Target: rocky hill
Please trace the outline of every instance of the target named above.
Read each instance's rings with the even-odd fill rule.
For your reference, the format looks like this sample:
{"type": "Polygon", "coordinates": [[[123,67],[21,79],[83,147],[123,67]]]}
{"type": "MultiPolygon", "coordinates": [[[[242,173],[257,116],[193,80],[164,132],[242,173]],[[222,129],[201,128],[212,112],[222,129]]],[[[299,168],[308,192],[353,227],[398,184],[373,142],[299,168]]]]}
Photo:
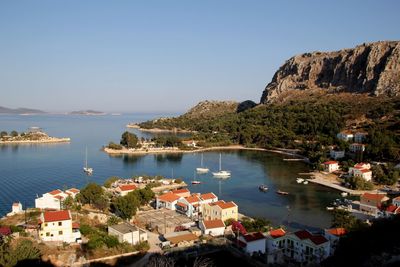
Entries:
{"type": "Polygon", "coordinates": [[[200,102],[183,115],[182,116],[189,119],[206,118],[216,117],[229,113],[235,113],[237,110],[239,103],[234,101],[210,101],[206,100],[201,102],[200,102]]]}
{"type": "Polygon", "coordinates": [[[391,96],[400,95],[400,41],[382,41],[373,43],[363,44],[358,46],[353,49],[348,49],[332,52],[319,52],[307,53],[295,56],[286,61],[275,74],[272,80],[266,87],[261,98],[261,103],[269,103],[282,98],[290,97],[301,91],[320,89],[330,92],[338,92],[361,93],[377,96],[391,96]]]}
{"type": "Polygon", "coordinates": [[[13,109],[0,106],[0,114],[44,114],[45,112],[40,110],[27,108],[21,108],[13,109]]]}

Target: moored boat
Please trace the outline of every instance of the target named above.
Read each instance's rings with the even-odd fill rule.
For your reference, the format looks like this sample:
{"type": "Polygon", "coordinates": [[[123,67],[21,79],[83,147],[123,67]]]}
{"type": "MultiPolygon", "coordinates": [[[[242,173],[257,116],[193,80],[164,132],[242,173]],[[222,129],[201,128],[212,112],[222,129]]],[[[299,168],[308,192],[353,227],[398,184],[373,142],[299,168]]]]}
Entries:
{"type": "Polygon", "coordinates": [[[269,188],[265,185],[263,184],[258,187],[260,191],[266,192],[268,189],[269,188]]]}
{"type": "Polygon", "coordinates": [[[288,195],[289,193],[285,191],[277,190],[276,193],[282,195],[288,195]]]}
{"type": "Polygon", "coordinates": [[[296,178],[296,182],[299,183],[303,183],[304,181],[304,179],[302,178],[296,178]]]}

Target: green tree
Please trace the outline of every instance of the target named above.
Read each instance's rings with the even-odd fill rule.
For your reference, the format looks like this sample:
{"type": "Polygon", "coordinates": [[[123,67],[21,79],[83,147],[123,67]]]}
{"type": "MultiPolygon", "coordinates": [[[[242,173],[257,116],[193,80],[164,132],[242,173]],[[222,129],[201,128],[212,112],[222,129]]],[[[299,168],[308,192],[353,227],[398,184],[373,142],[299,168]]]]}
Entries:
{"type": "Polygon", "coordinates": [[[10,241],[4,242],[0,245],[0,266],[9,267],[15,266],[16,264],[25,260],[35,260],[39,261],[41,254],[39,249],[31,240],[25,239],[19,239],[14,247],[10,245],[10,241]]]}
{"type": "Polygon", "coordinates": [[[127,131],[126,131],[122,134],[120,144],[128,148],[134,148],[138,147],[138,139],[136,135],[127,131]]]}
{"type": "Polygon", "coordinates": [[[122,197],[118,197],[113,201],[112,206],[113,211],[119,216],[123,219],[129,219],[134,215],[135,215],[137,210],[140,205],[140,201],[138,198],[137,193],[134,192],[136,191],[133,191],[122,197]]]}
{"type": "Polygon", "coordinates": [[[345,210],[339,209],[335,209],[333,212],[332,222],[331,226],[335,228],[339,227],[344,228],[349,231],[356,230],[360,229],[367,226],[367,225],[360,220],[355,217],[349,212],[345,210]]]}
{"type": "Polygon", "coordinates": [[[78,195],[78,198],[82,204],[89,204],[91,205],[95,203],[97,199],[98,199],[102,196],[104,192],[102,187],[95,183],[90,183],[82,189],[78,195]]]}
{"type": "Polygon", "coordinates": [[[62,208],[66,210],[68,210],[72,208],[74,204],[74,200],[71,196],[67,196],[62,202],[62,208]]]}
{"type": "Polygon", "coordinates": [[[110,188],[112,184],[120,179],[119,177],[113,176],[111,177],[109,177],[104,183],[104,187],[109,188],[110,188]]]}
{"type": "Polygon", "coordinates": [[[112,216],[108,218],[107,223],[108,226],[114,225],[120,223],[121,221],[122,220],[118,217],[113,215],[112,216]]]}
{"type": "Polygon", "coordinates": [[[1,131],[0,133],[0,137],[3,137],[8,135],[9,134],[5,131],[1,131]]]}
{"type": "Polygon", "coordinates": [[[18,132],[14,130],[11,132],[11,136],[13,137],[17,137],[18,136],[18,132]]]}

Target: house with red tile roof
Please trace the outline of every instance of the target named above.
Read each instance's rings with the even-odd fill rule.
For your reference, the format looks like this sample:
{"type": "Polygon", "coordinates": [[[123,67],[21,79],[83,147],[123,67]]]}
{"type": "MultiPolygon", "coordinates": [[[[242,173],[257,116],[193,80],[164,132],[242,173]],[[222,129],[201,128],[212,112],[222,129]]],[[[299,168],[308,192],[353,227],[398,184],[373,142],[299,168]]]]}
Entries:
{"type": "Polygon", "coordinates": [[[324,169],[324,171],[331,173],[332,172],[339,170],[339,163],[336,161],[327,161],[323,163],[322,164],[322,165],[324,169]]]}
{"type": "Polygon", "coordinates": [[[203,204],[202,207],[202,214],[204,219],[207,220],[212,220],[219,219],[225,222],[225,221],[229,219],[238,220],[238,206],[232,201],[228,202],[222,201],[224,200],[220,200],[215,202],[203,204]]]}
{"type": "Polygon", "coordinates": [[[367,181],[371,181],[372,179],[372,171],[370,170],[371,166],[369,163],[358,163],[353,166],[355,167],[350,167],[349,170],[349,175],[356,177],[360,177],[367,181]]]}
{"type": "Polygon", "coordinates": [[[116,190],[117,193],[121,196],[125,196],[129,193],[132,192],[137,189],[137,186],[133,184],[122,184],[124,185],[119,185],[116,190]]]}
{"type": "Polygon", "coordinates": [[[72,188],[68,189],[64,192],[73,198],[75,198],[78,193],[80,193],[80,190],[75,188],[72,188]]]}
{"type": "Polygon", "coordinates": [[[62,207],[62,202],[69,196],[73,198],[75,198],[78,193],[80,192],[77,188],[72,188],[65,191],[65,192],[61,190],[57,189],[47,193],[43,193],[42,197],[37,197],[35,200],[35,207],[40,209],[47,210],[60,210],[62,207]]]}
{"type": "Polygon", "coordinates": [[[266,238],[263,233],[259,232],[254,232],[256,233],[248,233],[244,235],[240,235],[239,238],[241,245],[247,253],[252,254],[255,252],[258,252],[265,253],[266,249],[266,238]]]}
{"type": "Polygon", "coordinates": [[[168,192],[166,193],[156,197],[156,207],[157,209],[162,208],[164,208],[172,210],[176,210],[176,205],[179,199],[183,198],[182,197],[172,192],[168,192]]]}
{"type": "Polygon", "coordinates": [[[225,227],[225,223],[221,220],[218,219],[214,220],[202,220],[199,222],[199,226],[202,231],[202,234],[214,236],[220,236],[224,235],[225,227]]]}
{"type": "Polygon", "coordinates": [[[181,198],[178,200],[176,209],[178,213],[179,212],[182,213],[191,218],[196,219],[198,218],[198,216],[200,209],[201,199],[200,199],[198,194],[193,194],[187,197],[181,198]]]}
{"type": "Polygon", "coordinates": [[[209,193],[205,193],[200,195],[201,203],[203,204],[210,203],[218,201],[218,198],[214,193],[210,192],[209,193]]]}
{"type": "Polygon", "coordinates": [[[364,194],[360,196],[360,205],[359,207],[362,212],[369,214],[373,216],[377,217],[381,207],[383,203],[389,200],[389,198],[385,195],[387,194],[369,193],[364,193],[364,194]]]}
{"type": "Polygon", "coordinates": [[[79,229],[73,228],[72,218],[69,210],[61,210],[59,211],[46,211],[42,213],[39,222],[39,237],[44,241],[58,241],[70,243],[75,242],[79,242],[81,235],[79,229]]]}
{"type": "Polygon", "coordinates": [[[187,188],[183,188],[183,189],[172,190],[171,192],[174,194],[175,194],[181,197],[188,197],[192,194],[190,192],[187,188]]]}
{"type": "Polygon", "coordinates": [[[333,255],[335,250],[336,250],[338,244],[341,237],[345,236],[347,233],[346,229],[344,228],[332,228],[330,229],[325,229],[324,232],[324,236],[330,243],[330,255],[333,255]]]}
{"type": "Polygon", "coordinates": [[[282,264],[284,261],[284,254],[283,252],[285,245],[286,240],[285,239],[287,234],[285,230],[281,228],[280,228],[269,231],[266,236],[266,248],[267,262],[273,264],[282,264]]]}

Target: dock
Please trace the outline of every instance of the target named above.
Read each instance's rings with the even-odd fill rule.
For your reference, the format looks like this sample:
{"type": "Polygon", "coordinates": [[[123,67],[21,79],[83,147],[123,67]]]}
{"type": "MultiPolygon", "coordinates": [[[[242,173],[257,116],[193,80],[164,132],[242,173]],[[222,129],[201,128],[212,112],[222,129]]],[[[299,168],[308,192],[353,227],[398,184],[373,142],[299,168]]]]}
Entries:
{"type": "Polygon", "coordinates": [[[353,190],[342,186],[337,183],[334,183],[330,181],[328,181],[322,178],[315,177],[314,179],[305,179],[308,181],[312,183],[320,184],[321,185],[344,192],[349,193],[347,194],[351,195],[359,196],[367,192],[371,192],[372,191],[364,190],[353,190]]]}

